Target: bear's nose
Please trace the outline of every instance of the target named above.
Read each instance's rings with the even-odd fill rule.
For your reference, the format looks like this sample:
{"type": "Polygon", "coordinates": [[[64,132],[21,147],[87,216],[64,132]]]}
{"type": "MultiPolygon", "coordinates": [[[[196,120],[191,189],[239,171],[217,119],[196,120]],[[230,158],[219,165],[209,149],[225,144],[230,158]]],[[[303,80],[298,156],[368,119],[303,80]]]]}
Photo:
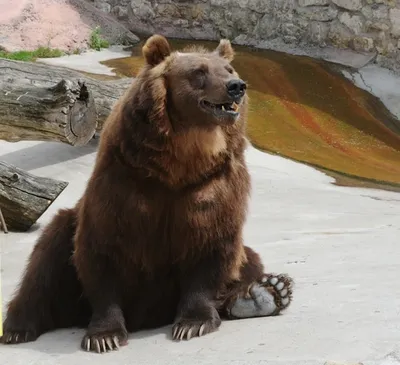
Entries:
{"type": "Polygon", "coordinates": [[[247,87],[246,83],[243,80],[239,79],[233,79],[235,80],[230,80],[226,85],[229,96],[235,99],[239,98],[243,96],[247,87]]]}

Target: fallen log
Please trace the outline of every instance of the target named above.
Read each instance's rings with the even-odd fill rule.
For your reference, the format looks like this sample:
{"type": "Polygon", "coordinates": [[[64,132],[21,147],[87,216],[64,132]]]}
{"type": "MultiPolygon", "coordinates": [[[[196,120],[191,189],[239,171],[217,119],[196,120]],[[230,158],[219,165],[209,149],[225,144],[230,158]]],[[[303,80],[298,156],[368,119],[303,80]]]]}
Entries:
{"type": "Polygon", "coordinates": [[[94,99],[96,107],[97,123],[97,131],[101,130],[104,122],[110,113],[115,103],[129,86],[132,82],[132,78],[127,78],[111,80],[101,80],[93,78],[84,73],[62,67],[37,63],[0,59],[0,91],[4,89],[3,85],[15,83],[21,86],[26,85],[34,85],[40,87],[53,87],[63,79],[74,80],[81,80],[94,99]]]}
{"type": "Polygon", "coordinates": [[[32,84],[20,83],[17,79],[12,82],[0,81],[0,139],[12,142],[23,140],[50,141],[58,141],[77,146],[85,145],[95,134],[97,123],[95,101],[84,82],[74,82],[67,79],[63,79],[53,86],[39,86],[32,84]]]}
{"type": "Polygon", "coordinates": [[[27,231],[42,215],[67,186],[67,182],[36,176],[20,169],[16,167],[0,161],[0,205],[4,218],[6,224],[9,230],[20,231],[27,231]]]}
{"type": "Polygon", "coordinates": [[[8,233],[8,229],[4,219],[4,217],[1,210],[1,206],[0,209],[0,229],[2,229],[6,235],[8,233]]]}

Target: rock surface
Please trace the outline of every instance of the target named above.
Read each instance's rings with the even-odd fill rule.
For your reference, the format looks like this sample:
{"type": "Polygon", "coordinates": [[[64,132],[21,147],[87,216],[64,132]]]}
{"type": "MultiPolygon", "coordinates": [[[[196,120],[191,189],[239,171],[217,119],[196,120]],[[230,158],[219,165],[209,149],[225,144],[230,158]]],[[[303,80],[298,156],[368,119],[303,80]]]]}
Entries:
{"type": "Polygon", "coordinates": [[[273,41],[279,47],[307,47],[313,44],[317,47],[334,46],[374,55],[378,64],[400,71],[400,0],[281,0],[163,0],[155,1],[143,0],[95,0],[96,7],[111,13],[127,24],[132,31],[147,34],[159,32],[167,36],[200,39],[216,39],[226,36],[238,44],[257,46],[268,46],[267,42],[273,41]]]}

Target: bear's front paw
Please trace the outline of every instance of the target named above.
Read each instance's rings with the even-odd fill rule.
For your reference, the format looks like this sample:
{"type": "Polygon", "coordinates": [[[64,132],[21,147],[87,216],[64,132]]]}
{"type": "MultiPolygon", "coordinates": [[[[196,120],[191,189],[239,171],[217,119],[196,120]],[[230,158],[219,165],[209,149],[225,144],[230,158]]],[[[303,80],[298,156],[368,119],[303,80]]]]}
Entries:
{"type": "Polygon", "coordinates": [[[37,331],[34,325],[28,322],[21,321],[21,318],[14,320],[9,317],[5,321],[3,325],[3,335],[0,339],[0,342],[4,344],[17,344],[35,341],[38,338],[37,331]]]}
{"type": "Polygon", "coordinates": [[[175,323],[172,330],[172,334],[173,340],[179,341],[184,339],[188,340],[194,337],[199,337],[212,332],[218,329],[221,323],[220,317],[216,309],[212,307],[209,307],[206,312],[204,309],[197,311],[193,311],[192,315],[179,318],[175,323]]]}
{"type": "Polygon", "coordinates": [[[2,337],[0,337],[0,342],[4,344],[17,344],[35,341],[37,338],[37,334],[36,336],[35,331],[29,330],[5,330],[2,337]]]}
{"type": "Polygon", "coordinates": [[[118,350],[120,346],[124,346],[128,343],[127,338],[128,338],[126,330],[122,329],[114,329],[116,330],[100,331],[90,331],[82,338],[81,346],[83,350],[88,351],[100,353],[104,353],[109,351],[118,350]]]}

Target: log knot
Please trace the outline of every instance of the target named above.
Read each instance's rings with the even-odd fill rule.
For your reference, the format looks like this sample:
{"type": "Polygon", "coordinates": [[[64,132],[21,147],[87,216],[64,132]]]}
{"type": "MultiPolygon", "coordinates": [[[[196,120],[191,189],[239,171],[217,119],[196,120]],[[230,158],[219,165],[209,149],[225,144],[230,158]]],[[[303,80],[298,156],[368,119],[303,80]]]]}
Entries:
{"type": "MultiPolygon", "coordinates": [[[[55,85],[48,89],[56,96],[61,98],[65,98],[65,99],[70,106],[75,105],[76,101],[83,102],[85,107],[87,107],[89,103],[90,98],[90,94],[86,85],[84,81],[80,80],[76,83],[75,83],[67,79],[63,79],[55,85]]],[[[68,114],[64,112],[68,109],[62,109],[62,113],[68,114]]]]}
{"type": "Polygon", "coordinates": [[[78,85],[80,86],[79,95],[77,99],[83,102],[85,102],[86,106],[89,103],[90,95],[87,87],[84,81],[82,80],[78,80],[78,85]]]}

